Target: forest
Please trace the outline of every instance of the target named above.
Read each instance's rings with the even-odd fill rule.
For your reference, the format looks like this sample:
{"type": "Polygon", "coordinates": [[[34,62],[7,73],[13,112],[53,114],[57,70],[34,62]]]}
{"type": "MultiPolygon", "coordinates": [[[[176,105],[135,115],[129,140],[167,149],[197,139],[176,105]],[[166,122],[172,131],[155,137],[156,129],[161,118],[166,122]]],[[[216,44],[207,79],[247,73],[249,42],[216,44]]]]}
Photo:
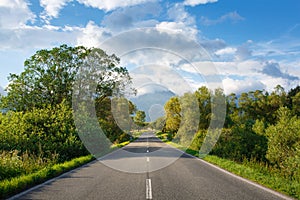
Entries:
{"type": "Polygon", "coordinates": [[[240,163],[250,163],[262,166],[273,172],[275,172],[288,180],[294,180],[300,183],[300,86],[293,88],[287,92],[278,84],[271,93],[259,90],[246,92],[239,95],[231,94],[226,96],[220,88],[213,91],[204,86],[193,93],[172,97],[165,105],[166,116],[159,119],[151,125],[162,130],[158,135],[163,138],[185,147],[188,151],[195,155],[200,156],[203,144],[213,137],[218,137],[211,151],[206,153],[213,155],[240,163]],[[216,96],[224,96],[224,101],[226,101],[226,111],[223,128],[218,131],[218,129],[209,129],[211,120],[215,118],[212,114],[212,110],[217,103],[216,96]],[[200,119],[193,123],[191,119],[195,119],[195,112],[185,108],[185,104],[192,104],[194,98],[200,111],[196,116],[200,119]],[[197,122],[197,133],[188,137],[182,133],[188,133],[187,129],[194,125],[197,122]],[[210,133],[210,131],[217,131],[215,135],[210,133]]]}

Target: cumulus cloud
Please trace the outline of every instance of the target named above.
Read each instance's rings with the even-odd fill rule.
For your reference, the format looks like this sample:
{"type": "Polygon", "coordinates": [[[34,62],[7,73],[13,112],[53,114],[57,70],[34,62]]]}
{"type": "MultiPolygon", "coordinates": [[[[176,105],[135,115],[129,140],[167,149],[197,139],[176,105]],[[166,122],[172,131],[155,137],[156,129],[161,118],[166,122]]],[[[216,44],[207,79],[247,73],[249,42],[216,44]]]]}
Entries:
{"type": "Polygon", "coordinates": [[[219,0],[185,0],[184,3],[184,5],[189,6],[195,6],[203,4],[214,3],[218,1],[219,0]]]}
{"type": "Polygon", "coordinates": [[[73,44],[76,40],[79,28],[75,27],[65,30],[64,28],[51,25],[37,26],[31,25],[30,22],[33,23],[36,17],[30,10],[26,1],[22,0],[4,0],[0,2],[0,50],[23,50],[25,51],[35,49],[46,48],[62,44],[62,43],[73,44]]]}
{"type": "Polygon", "coordinates": [[[77,39],[77,45],[82,45],[88,47],[100,47],[100,44],[106,39],[111,36],[111,32],[104,28],[97,25],[92,21],[90,21],[86,26],[86,27],[82,29],[77,39]]]}
{"type": "Polygon", "coordinates": [[[227,54],[231,55],[235,54],[237,50],[236,48],[231,47],[227,47],[216,51],[215,54],[218,56],[229,55],[227,54]]]}
{"type": "Polygon", "coordinates": [[[261,72],[269,76],[276,78],[280,78],[287,79],[292,81],[297,80],[299,80],[299,77],[293,76],[287,73],[282,72],[278,63],[270,61],[266,62],[265,61],[263,68],[261,72]]]}
{"type": "Polygon", "coordinates": [[[240,94],[243,92],[253,91],[258,90],[263,90],[267,87],[260,81],[256,80],[248,78],[249,79],[241,80],[237,80],[229,78],[225,78],[222,82],[223,82],[224,90],[225,94],[235,93],[236,94],[240,94]]]}
{"type": "MultiPolygon", "coordinates": [[[[115,10],[119,8],[125,8],[138,5],[143,4],[150,2],[154,2],[157,0],[133,0],[129,1],[119,0],[77,0],[77,2],[82,4],[88,7],[91,7],[106,11],[110,11],[115,10]]],[[[72,0],[40,0],[40,6],[44,8],[44,10],[41,15],[40,17],[48,24],[50,24],[50,20],[53,18],[57,18],[59,15],[60,10],[65,7],[68,3],[74,1],[72,0]]],[[[123,13],[119,13],[117,14],[113,14],[112,18],[118,17],[125,18],[122,22],[126,21],[126,15],[123,13]]]]}
{"type": "Polygon", "coordinates": [[[40,6],[44,8],[44,12],[41,14],[41,18],[45,20],[46,23],[50,23],[49,20],[53,18],[57,18],[61,9],[65,6],[66,6],[68,2],[73,1],[71,0],[40,0],[40,6]]]}
{"type": "Polygon", "coordinates": [[[4,0],[0,1],[0,28],[3,29],[14,29],[19,28],[25,26],[28,22],[32,22],[34,21],[36,16],[32,13],[28,7],[28,3],[26,1],[22,0],[4,0]]]}
{"type": "Polygon", "coordinates": [[[236,51],[235,58],[237,61],[242,61],[248,59],[252,56],[252,49],[251,51],[249,45],[253,42],[248,41],[248,42],[238,47],[237,47],[236,51]]]}
{"type": "Polygon", "coordinates": [[[226,14],[222,16],[217,19],[210,19],[206,17],[202,16],[201,19],[202,24],[207,26],[214,25],[222,23],[226,21],[229,21],[233,23],[236,23],[245,19],[236,12],[238,11],[233,11],[235,12],[231,12],[226,14]]]}
{"type": "Polygon", "coordinates": [[[227,45],[225,41],[221,39],[217,38],[212,40],[204,39],[200,40],[199,42],[202,47],[210,53],[213,53],[221,49],[223,49],[227,47],[227,45]]]}
{"type": "Polygon", "coordinates": [[[192,38],[190,39],[196,40],[198,31],[196,31],[198,30],[194,27],[187,26],[184,22],[162,22],[158,24],[157,23],[156,28],[162,30],[160,31],[164,31],[164,30],[168,32],[168,30],[171,30],[172,32],[176,32],[176,33],[185,35],[188,38],[192,38]]]}
{"type": "Polygon", "coordinates": [[[121,30],[130,28],[138,26],[139,27],[143,27],[151,25],[154,26],[157,22],[156,20],[146,19],[151,17],[152,18],[158,15],[161,11],[161,7],[156,3],[147,3],[145,4],[135,6],[118,9],[107,15],[103,18],[102,24],[106,27],[113,30],[121,30]]]}
{"type": "Polygon", "coordinates": [[[14,50],[18,49],[21,50],[47,48],[59,45],[63,43],[71,45],[75,45],[74,44],[81,30],[77,28],[72,29],[72,31],[64,31],[60,28],[56,29],[52,27],[42,27],[30,26],[26,26],[18,29],[9,30],[5,29],[0,29],[0,49],[5,50],[14,50]]]}
{"type": "Polygon", "coordinates": [[[156,28],[145,28],[143,29],[137,29],[125,32],[122,33],[113,37],[101,44],[101,48],[105,50],[109,53],[114,53],[119,56],[127,53],[126,57],[122,57],[121,60],[128,60],[128,62],[132,62],[137,65],[147,63],[153,63],[169,65],[176,65],[180,60],[186,59],[192,61],[199,59],[209,59],[205,55],[205,51],[201,55],[201,50],[197,44],[187,36],[183,34],[178,33],[169,29],[168,30],[156,28]]]}
{"type": "Polygon", "coordinates": [[[149,2],[154,2],[157,0],[132,0],[128,1],[120,0],[76,0],[80,3],[85,5],[86,6],[101,9],[99,10],[111,11],[117,9],[117,8],[128,7],[136,5],[143,4],[149,2]]]}
{"type": "Polygon", "coordinates": [[[143,86],[148,86],[150,87],[146,87],[148,92],[151,90],[152,93],[156,91],[161,91],[163,88],[165,92],[166,91],[168,90],[174,92],[175,94],[182,95],[186,92],[192,91],[192,89],[185,78],[181,75],[175,70],[170,67],[168,67],[160,65],[144,65],[146,66],[141,66],[134,69],[134,70],[130,71],[130,73],[133,79],[133,86],[138,89],[138,95],[141,95],[145,93],[145,87],[143,86]],[[161,87],[156,87],[158,85],[161,87]]]}
{"type": "Polygon", "coordinates": [[[156,28],[163,30],[171,29],[174,32],[184,35],[188,38],[190,38],[194,40],[197,40],[198,28],[197,30],[196,23],[194,17],[189,14],[185,9],[185,8],[182,4],[176,3],[178,4],[175,4],[169,8],[167,13],[170,20],[168,21],[163,21],[156,25],[156,28]]]}

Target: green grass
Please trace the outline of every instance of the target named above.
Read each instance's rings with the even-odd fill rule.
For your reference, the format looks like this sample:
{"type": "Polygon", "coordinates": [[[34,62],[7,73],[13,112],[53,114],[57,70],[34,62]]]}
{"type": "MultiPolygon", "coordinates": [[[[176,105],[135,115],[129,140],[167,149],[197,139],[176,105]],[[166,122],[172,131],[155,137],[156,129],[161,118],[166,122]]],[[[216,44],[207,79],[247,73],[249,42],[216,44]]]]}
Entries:
{"type": "MultiPolygon", "coordinates": [[[[202,159],[204,160],[237,175],[252,181],[269,188],[292,197],[300,200],[300,182],[296,180],[291,180],[283,177],[277,172],[273,170],[269,167],[263,164],[255,162],[250,162],[248,161],[243,163],[239,163],[226,159],[211,155],[207,155],[202,159]]],[[[173,142],[169,141],[166,134],[159,133],[158,136],[163,141],[170,145],[196,157],[199,157],[199,152],[182,146],[173,142]]]]}
{"type": "Polygon", "coordinates": [[[295,198],[300,199],[300,182],[296,180],[292,180],[284,178],[280,174],[273,171],[268,167],[258,163],[247,163],[241,164],[225,159],[220,158],[216,156],[208,155],[203,159],[208,162],[216,165],[228,171],[245,178],[264,186],[282,193],[295,198]]]}
{"type": "Polygon", "coordinates": [[[0,198],[3,199],[18,193],[33,186],[41,183],[47,180],[60,175],[68,171],[78,167],[93,160],[94,158],[90,155],[86,156],[85,156],[73,159],[73,160],[65,162],[60,164],[56,164],[52,166],[46,167],[34,173],[26,175],[22,175],[11,179],[7,179],[0,182],[0,198]]]}
{"type": "MultiPolygon", "coordinates": [[[[95,159],[91,154],[87,156],[80,157],[60,164],[51,165],[47,166],[40,170],[36,172],[11,178],[12,179],[7,179],[0,181],[0,199],[6,198],[13,195],[25,190],[36,185],[44,182],[50,179],[58,176],[66,172],[76,168],[95,159]]],[[[111,151],[115,150],[115,149],[123,147],[129,144],[130,142],[135,140],[142,133],[138,132],[135,132],[131,141],[126,141],[122,143],[116,144],[111,146],[111,151]]]]}

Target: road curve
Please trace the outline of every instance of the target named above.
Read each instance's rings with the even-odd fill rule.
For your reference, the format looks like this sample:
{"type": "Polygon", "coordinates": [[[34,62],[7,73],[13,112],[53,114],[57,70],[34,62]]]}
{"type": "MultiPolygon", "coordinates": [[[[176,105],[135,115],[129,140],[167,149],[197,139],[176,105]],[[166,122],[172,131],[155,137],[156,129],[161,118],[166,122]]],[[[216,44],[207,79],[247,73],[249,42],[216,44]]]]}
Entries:
{"type": "Polygon", "coordinates": [[[85,199],[122,200],[126,199],[130,200],[141,199],[200,200],[222,199],[235,200],[265,200],[288,199],[290,198],[242,179],[203,161],[180,151],[163,143],[150,132],[146,132],[138,140],[101,158],[86,165],[24,192],[9,199],[73,199],[85,199]]]}

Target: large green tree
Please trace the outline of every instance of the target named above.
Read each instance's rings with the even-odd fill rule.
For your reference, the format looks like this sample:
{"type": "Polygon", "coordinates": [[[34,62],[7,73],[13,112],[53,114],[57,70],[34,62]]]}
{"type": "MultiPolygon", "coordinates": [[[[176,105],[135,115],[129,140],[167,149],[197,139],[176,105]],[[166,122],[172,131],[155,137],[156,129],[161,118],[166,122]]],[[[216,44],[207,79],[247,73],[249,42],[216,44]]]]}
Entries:
{"type": "MultiPolygon", "coordinates": [[[[130,80],[128,71],[124,68],[118,66],[119,62],[119,58],[114,55],[107,55],[103,50],[95,48],[87,48],[82,46],[74,47],[70,47],[66,45],[62,45],[49,50],[45,49],[37,51],[36,53],[24,62],[24,71],[20,74],[10,74],[9,79],[10,83],[7,89],[8,93],[7,96],[2,99],[2,106],[12,110],[21,111],[31,110],[34,107],[42,108],[46,105],[55,105],[60,103],[65,99],[67,103],[71,104],[74,82],[77,79],[83,77],[77,75],[79,72],[82,75],[94,75],[93,77],[96,85],[95,88],[95,96],[102,99],[112,94],[113,90],[118,90],[118,87],[122,87],[122,81],[126,82],[130,80]]],[[[89,77],[84,77],[86,81],[90,81],[89,77]]],[[[81,84],[86,87],[88,86],[83,84],[91,84],[91,82],[81,84]]]]}

